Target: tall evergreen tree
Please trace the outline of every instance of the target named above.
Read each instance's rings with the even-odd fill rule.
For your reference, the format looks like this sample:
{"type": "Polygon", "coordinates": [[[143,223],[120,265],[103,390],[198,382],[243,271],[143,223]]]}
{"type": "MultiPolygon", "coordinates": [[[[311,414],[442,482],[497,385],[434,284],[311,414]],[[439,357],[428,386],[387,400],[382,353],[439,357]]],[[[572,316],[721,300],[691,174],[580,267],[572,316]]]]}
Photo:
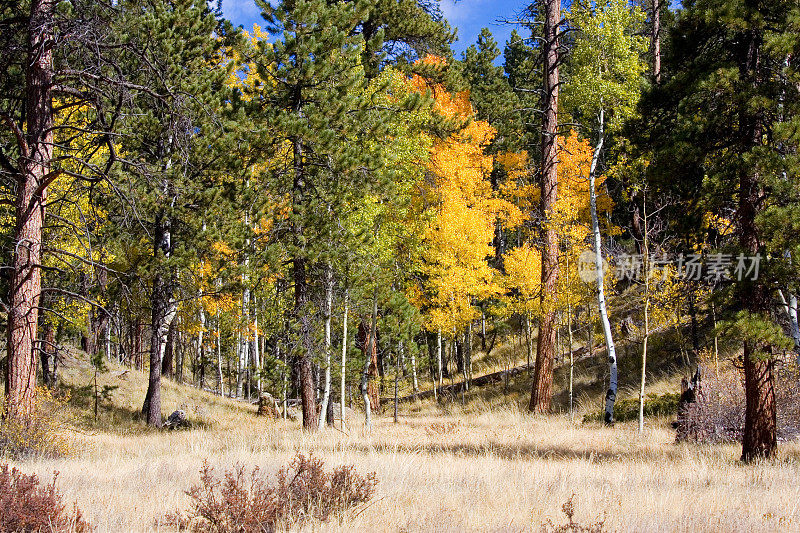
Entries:
{"type": "Polygon", "coordinates": [[[370,141],[384,129],[381,113],[372,103],[371,92],[360,61],[365,40],[354,29],[370,7],[364,2],[326,2],[322,0],[302,0],[282,3],[276,8],[259,1],[272,32],[281,35],[275,43],[259,42],[261,55],[255,61],[260,78],[274,82],[252,104],[262,120],[259,142],[271,162],[262,176],[273,194],[286,199],[288,210],[287,230],[280,235],[290,262],[294,294],[292,316],[296,329],[293,365],[300,382],[304,428],[314,430],[318,427],[312,364],[317,351],[312,330],[311,292],[314,273],[311,268],[319,261],[330,234],[359,197],[376,187],[381,163],[379,146],[370,141]]]}
{"type": "Polygon", "coordinates": [[[158,98],[145,95],[130,102],[132,110],[119,141],[120,150],[136,157],[127,160],[115,180],[127,201],[110,206],[112,217],[119,217],[119,238],[132,244],[143,238],[150,241],[153,261],[138,272],[150,281],[151,328],[149,382],[142,413],[149,425],[161,427],[160,383],[169,332],[178,311],[179,268],[187,266],[203,248],[203,217],[197,217],[198,209],[208,209],[221,185],[221,170],[226,169],[228,147],[225,135],[230,126],[223,115],[228,73],[223,52],[225,40],[217,18],[204,0],[179,0],[167,2],[130,1],[119,2],[122,14],[118,22],[130,41],[137,42],[142,54],[125,56],[123,67],[131,73],[131,82],[151,88],[158,98]],[[161,37],[153,41],[153,34],[161,37]]]}
{"type": "Polygon", "coordinates": [[[732,257],[762,257],[758,274],[746,272],[752,264],[746,262],[742,280],[732,271],[729,326],[742,342],[744,363],[746,406],[742,459],[746,461],[773,456],[777,447],[774,378],[777,349],[787,342],[777,323],[780,307],[776,291],[779,287],[796,294],[798,276],[796,256],[800,251],[795,231],[800,195],[795,182],[800,171],[797,156],[799,140],[798,56],[797,24],[800,8],[796,2],[783,0],[753,1],[698,0],[686,3],[668,43],[670,52],[664,59],[661,86],[652,87],[644,102],[639,145],[654,150],[649,173],[654,184],[682,199],[671,220],[686,234],[699,227],[696,221],[706,212],[723,216],[733,214],[736,237],[723,244],[732,257]]]}
{"type": "Polygon", "coordinates": [[[384,61],[410,66],[414,61],[427,55],[448,56],[450,52],[450,45],[456,36],[442,15],[438,0],[370,0],[362,14],[363,19],[353,29],[362,34],[364,41],[362,60],[367,77],[373,78],[377,75],[384,61]]]}

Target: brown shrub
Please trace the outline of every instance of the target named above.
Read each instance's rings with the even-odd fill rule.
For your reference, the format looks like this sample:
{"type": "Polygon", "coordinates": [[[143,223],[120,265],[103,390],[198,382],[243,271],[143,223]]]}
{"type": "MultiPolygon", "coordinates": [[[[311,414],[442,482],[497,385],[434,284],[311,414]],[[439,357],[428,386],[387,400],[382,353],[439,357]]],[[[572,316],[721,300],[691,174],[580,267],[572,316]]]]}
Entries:
{"type": "Polygon", "coordinates": [[[596,522],[588,524],[581,524],[575,521],[574,517],[576,509],[575,504],[575,493],[562,505],[562,511],[567,518],[567,523],[562,525],[556,526],[550,520],[541,526],[542,533],[606,533],[605,520],[600,520],[596,522]]]}
{"type": "Polygon", "coordinates": [[[36,475],[26,475],[15,468],[11,469],[4,463],[0,468],[0,531],[47,532],[83,532],[92,530],[89,524],[83,520],[80,512],[75,506],[71,512],[67,512],[60,493],[56,488],[57,473],[49,485],[41,486],[36,475]]]}
{"type": "MultiPolygon", "coordinates": [[[[718,371],[713,370],[714,366],[706,363],[700,367],[703,373],[700,389],[694,403],[686,405],[687,427],[687,440],[704,443],[741,442],[744,430],[745,408],[744,375],[739,365],[727,363],[719,365],[718,371]]],[[[778,360],[775,367],[775,391],[777,411],[777,432],[779,440],[790,440],[800,436],[800,376],[796,362],[789,363],[778,360]]]]}
{"type": "Polygon", "coordinates": [[[280,470],[274,483],[270,484],[257,467],[248,475],[242,466],[238,465],[231,470],[226,471],[222,479],[216,478],[213,471],[206,463],[201,470],[200,484],[191,488],[187,493],[192,500],[192,508],[188,516],[180,520],[196,531],[211,531],[222,533],[272,532],[280,525],[300,525],[308,520],[326,521],[332,517],[341,517],[347,512],[372,498],[377,482],[374,472],[364,476],[357,473],[352,466],[340,466],[331,472],[325,471],[323,460],[298,454],[289,465],[280,470]]]}

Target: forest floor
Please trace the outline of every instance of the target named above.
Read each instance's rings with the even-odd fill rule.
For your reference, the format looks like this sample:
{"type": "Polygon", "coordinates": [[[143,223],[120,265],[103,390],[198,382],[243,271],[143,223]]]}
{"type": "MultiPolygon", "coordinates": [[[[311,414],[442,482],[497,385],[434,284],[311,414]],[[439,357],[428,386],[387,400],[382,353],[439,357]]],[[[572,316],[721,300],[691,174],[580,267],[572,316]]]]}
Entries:
{"type": "MultiPolygon", "coordinates": [[[[397,425],[393,422],[389,405],[375,420],[371,435],[366,435],[357,411],[345,430],[330,429],[314,434],[302,432],[299,422],[266,420],[255,416],[255,407],[169,382],[164,384],[164,413],[182,407],[195,423],[194,429],[156,432],[133,422],[146,386],[146,374],[114,368],[98,378],[98,388],[116,386],[99,406],[99,420],[94,424],[88,403],[69,412],[83,430],[67,432],[75,453],[64,459],[31,459],[16,466],[47,481],[55,471],[66,502],[75,502],[98,531],[172,531],[165,523],[167,513],[189,509],[190,499],[184,492],[199,481],[199,471],[205,461],[219,473],[238,464],[273,474],[300,452],[322,458],[329,467],[352,463],[362,473],[375,471],[379,482],[374,499],[340,523],[310,524],[308,531],[539,531],[549,520],[558,525],[566,522],[560,507],[574,494],[577,521],[585,525],[604,520],[606,531],[757,531],[800,530],[800,443],[781,443],[778,460],[756,465],[739,464],[739,445],[703,446],[676,444],[667,419],[648,419],[646,431],[639,436],[634,422],[609,427],[570,421],[567,416],[531,417],[512,402],[503,407],[491,402],[452,403],[443,406],[428,402],[403,403],[397,425]]],[[[85,368],[66,371],[76,398],[93,388],[93,375],[85,368]]]]}

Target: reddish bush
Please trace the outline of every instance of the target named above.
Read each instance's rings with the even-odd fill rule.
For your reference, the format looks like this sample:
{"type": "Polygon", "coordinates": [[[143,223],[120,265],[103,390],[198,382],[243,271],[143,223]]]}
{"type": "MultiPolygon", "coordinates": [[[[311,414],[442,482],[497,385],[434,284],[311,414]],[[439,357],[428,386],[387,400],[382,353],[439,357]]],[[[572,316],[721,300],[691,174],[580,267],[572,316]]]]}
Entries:
{"type": "Polygon", "coordinates": [[[186,492],[192,499],[191,516],[183,518],[183,522],[196,531],[233,532],[242,533],[275,531],[278,526],[290,524],[299,525],[310,519],[322,521],[341,515],[372,498],[377,482],[374,472],[364,476],[357,473],[352,466],[341,466],[331,472],[325,471],[323,460],[298,454],[290,464],[279,471],[275,483],[270,485],[257,467],[248,476],[241,465],[225,472],[221,480],[215,477],[212,469],[206,463],[201,471],[201,482],[186,492]]]}
{"type": "MultiPolygon", "coordinates": [[[[744,376],[739,364],[720,364],[718,371],[712,370],[713,366],[707,364],[702,367],[703,378],[695,402],[685,406],[686,425],[686,440],[704,443],[741,442],[744,428],[745,409],[744,376]]],[[[779,440],[790,440],[800,436],[800,375],[796,363],[779,361],[775,369],[775,391],[777,410],[777,431],[779,440]]]]}
{"type": "Polygon", "coordinates": [[[47,532],[82,532],[91,530],[90,526],[82,519],[80,511],[74,508],[72,512],[67,512],[61,496],[56,487],[57,473],[50,484],[41,487],[37,475],[26,475],[15,468],[11,469],[4,463],[0,468],[0,531],[47,532]]]}

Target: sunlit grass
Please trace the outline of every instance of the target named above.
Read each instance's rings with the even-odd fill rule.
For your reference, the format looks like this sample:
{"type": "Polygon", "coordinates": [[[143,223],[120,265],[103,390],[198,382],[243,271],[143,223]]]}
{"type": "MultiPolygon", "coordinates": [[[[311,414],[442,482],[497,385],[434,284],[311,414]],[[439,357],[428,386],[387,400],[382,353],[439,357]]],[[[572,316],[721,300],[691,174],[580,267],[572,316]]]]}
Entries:
{"type": "MultiPolygon", "coordinates": [[[[316,454],[329,465],[354,464],[360,472],[376,471],[379,482],[376,498],[353,519],[324,525],[327,531],[537,531],[548,518],[562,524],[561,506],[574,492],[578,522],[593,522],[604,517],[611,531],[770,531],[800,529],[797,500],[800,496],[800,445],[783,443],[777,461],[747,466],[738,463],[739,447],[676,445],[667,420],[652,421],[642,436],[637,434],[634,423],[608,427],[571,423],[565,415],[534,419],[513,405],[501,407],[474,400],[464,407],[457,402],[443,408],[429,402],[403,405],[398,425],[387,416],[377,417],[371,435],[364,435],[361,419],[348,421],[348,427],[311,434],[302,432],[298,422],[268,421],[255,417],[255,407],[172,384],[165,385],[165,414],[183,404],[196,406],[194,418],[204,426],[186,431],[122,431],[99,427],[76,435],[80,442],[76,456],[60,459],[38,459],[21,465],[24,471],[37,473],[45,479],[56,470],[67,502],[75,499],[89,521],[101,531],[140,531],[167,530],[157,524],[170,512],[189,506],[185,491],[198,481],[203,460],[221,470],[237,463],[274,473],[298,452],[316,454]]],[[[112,397],[114,405],[137,407],[146,376],[132,371],[124,378],[113,378],[113,372],[103,379],[117,379],[121,384],[112,397]]]]}

